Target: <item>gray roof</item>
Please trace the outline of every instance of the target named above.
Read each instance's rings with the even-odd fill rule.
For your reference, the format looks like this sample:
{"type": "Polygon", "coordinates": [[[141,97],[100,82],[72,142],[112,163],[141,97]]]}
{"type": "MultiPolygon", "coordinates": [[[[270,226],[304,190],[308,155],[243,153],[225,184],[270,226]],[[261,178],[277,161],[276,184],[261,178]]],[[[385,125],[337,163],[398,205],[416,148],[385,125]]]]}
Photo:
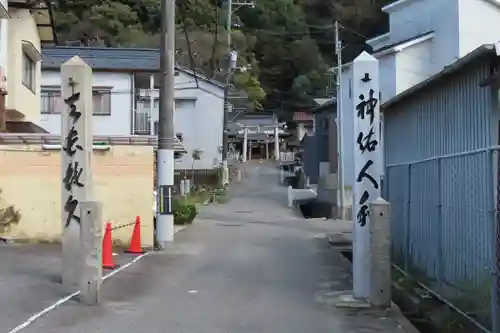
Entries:
{"type": "Polygon", "coordinates": [[[332,111],[336,112],[336,97],[333,97],[327,102],[323,104],[319,105],[311,110],[312,113],[320,113],[324,111],[332,111]]]}
{"type": "Polygon", "coordinates": [[[496,55],[496,49],[494,44],[485,44],[480,46],[473,51],[449,65],[445,67],[442,71],[415,85],[392,98],[386,102],[381,106],[384,110],[384,112],[390,107],[402,101],[407,98],[416,94],[422,90],[429,87],[432,84],[438,83],[452,75],[457,73],[465,67],[471,64],[485,56],[490,55],[496,55]]]}
{"type": "MultiPolygon", "coordinates": [[[[84,60],[93,70],[107,70],[127,72],[158,72],[160,69],[160,49],[132,48],[118,48],[96,47],[55,46],[57,47],[42,47],[42,69],[49,70],[59,70],[62,64],[74,56],[78,56],[84,60]]],[[[200,79],[216,85],[222,88],[222,84],[197,73],[196,76],[200,79]]],[[[192,70],[183,68],[176,66],[176,69],[191,75],[195,74],[192,70]]]]}

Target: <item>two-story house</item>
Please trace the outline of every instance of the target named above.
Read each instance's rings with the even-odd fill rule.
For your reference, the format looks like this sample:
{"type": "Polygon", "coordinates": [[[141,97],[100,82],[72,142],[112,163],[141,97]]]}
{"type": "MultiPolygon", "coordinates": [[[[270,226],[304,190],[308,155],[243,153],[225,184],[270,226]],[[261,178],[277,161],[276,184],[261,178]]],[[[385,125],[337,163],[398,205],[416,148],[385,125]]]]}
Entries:
{"type": "MultiPolygon", "coordinates": [[[[61,128],[60,117],[61,106],[60,85],[60,66],[75,55],[81,58],[93,69],[93,130],[95,135],[156,135],[158,130],[159,110],[159,75],[160,51],[156,49],[73,47],[60,46],[42,48],[42,90],[40,116],[40,126],[52,133],[59,133],[61,128]]],[[[193,150],[202,150],[201,157],[194,165],[196,169],[210,169],[215,167],[220,160],[222,140],[223,112],[223,101],[224,93],[222,85],[190,70],[177,67],[175,74],[175,99],[174,128],[177,136],[188,153],[176,160],[176,169],[190,169],[193,165],[192,154],[193,150]]]]}
{"type": "MultiPolygon", "coordinates": [[[[482,44],[491,43],[500,40],[500,19],[500,1],[494,0],[398,0],[384,7],[381,10],[389,15],[389,32],[366,41],[373,49],[373,54],[379,61],[380,93],[381,104],[440,71],[446,66],[469,53],[482,44]]],[[[345,185],[352,188],[354,181],[353,165],[354,161],[354,143],[353,139],[354,115],[354,100],[358,96],[352,96],[352,63],[347,63],[342,68],[341,89],[337,99],[341,100],[342,123],[344,136],[342,140],[341,157],[345,185]]],[[[351,196],[350,192],[346,190],[346,195],[351,196]]],[[[383,118],[381,129],[383,134],[383,118]]],[[[382,150],[384,144],[381,139],[382,150]]]]}
{"type": "Polygon", "coordinates": [[[37,1],[21,0],[2,0],[0,10],[0,131],[12,132],[29,132],[42,131],[37,125],[39,118],[40,100],[41,56],[40,50],[42,44],[53,44],[57,42],[53,25],[51,1],[41,0],[37,1]]]}

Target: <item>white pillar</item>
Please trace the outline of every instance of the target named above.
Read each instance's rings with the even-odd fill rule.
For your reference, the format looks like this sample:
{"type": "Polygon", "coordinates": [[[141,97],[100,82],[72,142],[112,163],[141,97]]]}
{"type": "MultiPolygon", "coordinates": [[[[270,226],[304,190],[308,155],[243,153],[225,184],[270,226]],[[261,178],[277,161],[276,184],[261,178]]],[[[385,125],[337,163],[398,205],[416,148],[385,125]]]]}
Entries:
{"type": "Polygon", "coordinates": [[[243,141],[242,154],[244,164],[246,161],[247,163],[248,147],[248,128],[244,128],[244,136],[243,141]]]}
{"type": "Polygon", "coordinates": [[[279,161],[280,158],[279,153],[279,134],[278,130],[279,130],[277,126],[274,129],[274,148],[275,160],[278,161],[279,161]]]}
{"type": "Polygon", "coordinates": [[[68,291],[73,291],[78,288],[85,264],[86,255],[83,251],[80,240],[81,236],[80,228],[93,229],[92,225],[81,225],[80,206],[81,202],[92,200],[92,173],[91,160],[93,139],[92,134],[92,70],[80,57],[76,56],[61,65],[61,95],[65,103],[64,108],[61,113],[61,185],[62,251],[62,282],[68,291]]]}
{"type": "Polygon", "coordinates": [[[353,96],[355,97],[354,108],[351,113],[354,117],[354,170],[355,174],[353,212],[353,216],[355,220],[354,229],[353,254],[353,294],[355,298],[368,300],[370,292],[370,274],[371,270],[370,251],[370,229],[369,204],[380,196],[380,180],[382,169],[382,153],[379,146],[379,125],[380,121],[379,102],[379,83],[378,60],[366,52],[362,52],[353,62],[353,96]]]}
{"type": "Polygon", "coordinates": [[[150,74],[149,95],[149,103],[150,101],[149,108],[149,117],[150,135],[157,135],[157,133],[154,133],[154,126],[155,120],[156,118],[157,120],[158,116],[157,114],[156,117],[153,116],[154,112],[154,102],[155,100],[153,92],[154,92],[154,86],[155,82],[154,78],[154,74],[150,74]]]}

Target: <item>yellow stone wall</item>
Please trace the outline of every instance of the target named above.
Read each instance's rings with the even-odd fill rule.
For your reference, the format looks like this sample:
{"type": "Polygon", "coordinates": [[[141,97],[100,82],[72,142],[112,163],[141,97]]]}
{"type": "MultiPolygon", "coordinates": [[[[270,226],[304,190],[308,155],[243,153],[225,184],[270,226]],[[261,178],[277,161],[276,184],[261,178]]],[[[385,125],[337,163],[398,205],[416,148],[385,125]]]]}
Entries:
{"type": "MultiPolygon", "coordinates": [[[[58,150],[43,150],[41,145],[10,145],[0,145],[0,180],[1,198],[7,205],[13,205],[20,210],[22,217],[18,225],[13,226],[2,235],[22,240],[47,241],[59,241],[62,233],[61,210],[61,179],[60,154],[58,150]]],[[[152,188],[153,166],[153,147],[132,145],[126,146],[111,146],[110,151],[100,151],[94,150],[92,163],[94,200],[102,202],[104,223],[108,220],[115,226],[126,224],[134,220],[137,215],[141,217],[141,233],[143,246],[153,246],[153,205],[152,188]]],[[[115,243],[128,245],[132,230],[131,226],[113,231],[113,239],[115,243]]]]}

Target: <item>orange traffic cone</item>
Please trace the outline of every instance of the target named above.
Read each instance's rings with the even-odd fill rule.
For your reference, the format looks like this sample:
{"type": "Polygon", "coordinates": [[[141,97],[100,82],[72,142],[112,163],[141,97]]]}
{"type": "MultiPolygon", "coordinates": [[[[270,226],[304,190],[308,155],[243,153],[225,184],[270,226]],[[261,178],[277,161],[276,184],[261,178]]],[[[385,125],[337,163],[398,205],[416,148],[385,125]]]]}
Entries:
{"type": "Polygon", "coordinates": [[[144,251],[141,247],[141,240],[140,221],[140,217],[138,216],[137,215],[136,220],[134,226],[132,235],[129,248],[126,252],[127,253],[140,254],[144,253],[144,251]]]}
{"type": "Polygon", "coordinates": [[[103,240],[102,251],[102,267],[106,269],[113,269],[117,267],[117,266],[113,261],[112,238],[112,230],[111,223],[108,221],[106,224],[105,232],[103,240]]]}

